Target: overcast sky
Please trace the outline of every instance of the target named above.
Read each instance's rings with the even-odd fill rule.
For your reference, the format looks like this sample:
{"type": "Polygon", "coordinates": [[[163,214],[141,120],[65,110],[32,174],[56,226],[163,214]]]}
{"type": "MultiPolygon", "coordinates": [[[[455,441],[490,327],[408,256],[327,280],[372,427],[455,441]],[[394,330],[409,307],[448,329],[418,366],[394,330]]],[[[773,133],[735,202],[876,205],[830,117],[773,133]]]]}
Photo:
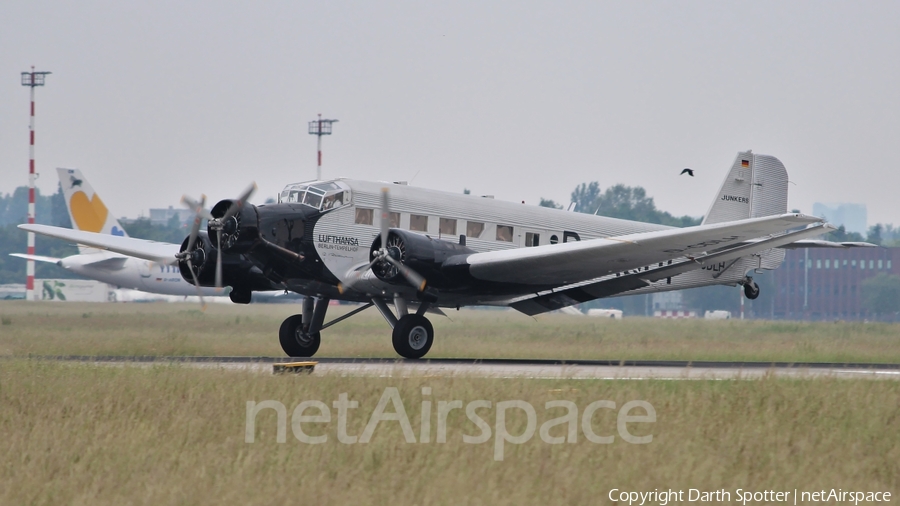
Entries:
{"type": "Polygon", "coordinates": [[[618,183],[644,186],[663,211],[699,216],[705,213],[737,151],[749,149],[781,158],[791,178],[789,205],[811,213],[813,202],[860,202],[868,205],[869,222],[899,223],[897,151],[900,128],[900,2],[565,2],[561,1],[345,2],[102,1],[4,0],[0,3],[0,193],[28,183],[28,89],[20,85],[20,73],[33,65],[52,74],[37,92],[37,185],[44,194],[56,191],[55,167],[80,167],[115,215],[134,217],[152,208],[178,204],[182,194],[220,199],[235,195],[251,181],[259,183],[258,203],[288,183],[315,178],[316,140],[306,130],[317,113],[340,120],[324,143],[324,174],[376,180],[411,180],[415,186],[480,194],[535,204],[541,196],[565,203],[576,184],[597,180],[603,188],[618,183]],[[695,168],[696,178],[677,175],[685,167],[695,168]]]}

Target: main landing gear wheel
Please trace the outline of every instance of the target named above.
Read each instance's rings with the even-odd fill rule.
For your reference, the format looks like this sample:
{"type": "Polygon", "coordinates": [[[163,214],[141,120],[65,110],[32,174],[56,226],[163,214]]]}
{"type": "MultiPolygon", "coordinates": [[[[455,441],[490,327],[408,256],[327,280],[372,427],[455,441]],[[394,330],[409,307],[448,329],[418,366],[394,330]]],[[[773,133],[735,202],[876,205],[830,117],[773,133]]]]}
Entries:
{"type": "Polygon", "coordinates": [[[284,352],[291,357],[311,357],[317,352],[321,341],[319,332],[311,334],[303,332],[302,315],[294,315],[284,320],[279,331],[279,339],[284,352]]]}
{"type": "Polygon", "coordinates": [[[432,325],[428,319],[423,316],[412,314],[408,314],[399,319],[393,330],[392,336],[392,340],[394,348],[397,353],[405,358],[412,359],[417,359],[423,357],[430,349],[434,340],[434,331],[432,325]]]}
{"type": "Polygon", "coordinates": [[[760,289],[756,282],[750,281],[747,283],[745,283],[743,287],[746,298],[750,300],[754,300],[757,299],[760,293],[760,289]]]}

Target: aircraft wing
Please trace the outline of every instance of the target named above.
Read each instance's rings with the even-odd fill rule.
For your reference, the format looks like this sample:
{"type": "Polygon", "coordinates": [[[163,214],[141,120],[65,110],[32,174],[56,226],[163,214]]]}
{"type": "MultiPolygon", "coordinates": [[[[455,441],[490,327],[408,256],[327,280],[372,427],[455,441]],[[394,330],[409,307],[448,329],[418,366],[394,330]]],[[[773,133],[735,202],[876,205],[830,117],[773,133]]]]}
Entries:
{"type": "Polygon", "coordinates": [[[62,260],[60,258],[50,257],[37,255],[33,255],[18,253],[11,253],[8,255],[15,257],[22,258],[27,260],[31,260],[56,264],[62,260]]]}
{"type": "Polygon", "coordinates": [[[651,269],[584,283],[573,286],[512,301],[509,305],[515,309],[531,316],[603,297],[607,297],[647,286],[654,282],[705,267],[720,262],[730,261],[768,249],[782,247],[786,244],[834,230],[833,226],[826,224],[819,224],[805,229],[794,231],[784,234],[741,244],[727,249],[661,266],[656,266],[651,269]]]}
{"type": "Polygon", "coordinates": [[[176,264],[175,254],[180,250],[180,245],[127,237],[82,231],[45,225],[29,224],[21,224],[18,228],[51,237],[104,250],[108,250],[125,255],[144,259],[163,264],[176,264]]]}
{"type": "Polygon", "coordinates": [[[648,268],[652,265],[683,257],[690,258],[704,254],[708,251],[719,250],[751,240],[785,232],[790,229],[821,222],[821,218],[791,213],[780,215],[748,219],[684,228],[678,228],[560,244],[477,253],[460,258],[453,267],[464,267],[476,279],[493,282],[554,286],[563,286],[630,270],[648,268]]]}

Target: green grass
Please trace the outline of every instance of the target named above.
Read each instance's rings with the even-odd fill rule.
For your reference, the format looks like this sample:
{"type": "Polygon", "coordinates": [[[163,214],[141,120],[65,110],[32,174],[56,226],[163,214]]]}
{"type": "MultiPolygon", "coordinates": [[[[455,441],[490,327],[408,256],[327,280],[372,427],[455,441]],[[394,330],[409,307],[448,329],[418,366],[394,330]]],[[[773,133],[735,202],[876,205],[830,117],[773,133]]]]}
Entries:
{"type": "MultiPolygon", "coordinates": [[[[179,366],[117,367],[14,359],[3,361],[0,370],[0,430],[5,448],[0,454],[0,504],[549,504],[604,504],[609,490],[687,489],[812,490],[835,488],[900,492],[900,381],[781,379],[709,381],[653,381],[497,380],[470,378],[363,378],[328,376],[273,375],[222,369],[194,369],[179,366]],[[635,435],[653,435],[650,444],[630,444],[617,437],[612,444],[589,443],[579,430],[576,443],[548,444],[537,435],[522,445],[506,444],[503,462],[493,459],[494,438],[483,444],[463,444],[462,434],[478,435],[476,427],[457,409],[447,418],[447,443],[406,443],[397,422],[383,422],[367,444],[340,444],[336,439],[336,409],[330,423],[304,428],[309,434],[329,436],[324,445],[299,443],[288,428],[286,443],[276,443],[276,417],[272,409],[258,414],[254,443],[245,443],[246,401],[276,400],[287,406],[287,417],[302,400],[321,400],[330,406],[342,392],[360,404],[350,415],[347,433],[360,435],[386,387],[397,387],[415,435],[419,435],[424,386],[432,389],[431,400],[436,401],[523,400],[536,407],[538,426],[564,412],[543,409],[550,400],[571,400],[581,410],[595,400],[613,400],[618,407],[631,400],[647,400],[656,410],[657,422],[628,425],[635,435]]],[[[615,412],[602,410],[593,419],[592,427],[598,435],[617,435],[615,412]]],[[[520,434],[525,428],[525,415],[512,409],[507,422],[510,434],[520,434]]],[[[478,411],[493,429],[496,409],[478,411]]],[[[436,407],[431,408],[432,442],[436,436],[436,407]]],[[[549,435],[565,436],[565,426],[557,426],[549,435]]]]}
{"type": "MultiPolygon", "coordinates": [[[[627,318],[622,321],[554,314],[531,318],[509,310],[467,310],[447,312],[449,317],[431,316],[437,339],[428,357],[687,360],[818,362],[881,362],[900,363],[900,324],[842,322],[826,323],[751,321],[658,320],[646,318],[627,318]]],[[[116,304],[30,303],[19,301],[4,301],[0,303],[0,355],[229,355],[282,356],[276,333],[283,319],[299,310],[299,305],[237,305],[211,304],[205,313],[192,304],[116,304]]],[[[396,357],[391,346],[389,327],[373,308],[323,331],[319,356],[364,357],[396,357]]],[[[328,318],[347,312],[349,306],[332,306],[328,318]]]]}

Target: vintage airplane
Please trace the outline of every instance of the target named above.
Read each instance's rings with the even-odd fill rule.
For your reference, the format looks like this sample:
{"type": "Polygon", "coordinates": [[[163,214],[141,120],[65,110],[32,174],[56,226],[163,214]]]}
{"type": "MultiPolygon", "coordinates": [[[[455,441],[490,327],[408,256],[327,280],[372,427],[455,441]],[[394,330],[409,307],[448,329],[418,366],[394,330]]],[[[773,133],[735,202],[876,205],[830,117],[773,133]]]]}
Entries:
{"type": "MultiPolygon", "coordinates": [[[[199,219],[175,256],[141,240],[71,231],[38,225],[20,225],[23,229],[169,264],[179,263],[184,278],[199,286],[233,286],[232,301],[246,303],[253,291],[279,289],[305,294],[302,313],[288,317],[278,330],[281,346],[289,356],[310,357],[320,348],[320,331],[374,305],[392,328],[393,348],[404,358],[421,358],[434,343],[434,330],[425,313],[472,305],[509,306],[530,316],[602,297],[682,289],[715,284],[742,285],[747,298],[755,299],[760,289],[748,274],[756,270],[778,268],[788,247],[843,247],[858,245],[807,239],[834,229],[819,218],[787,212],[787,172],[778,158],[746,152],[739,153],[700,226],[679,228],[498,201],[488,198],[416,188],[400,183],[381,183],[347,179],[288,184],[275,204],[255,206],[246,202],[255,187],[251,186],[237,199],[220,201],[210,210],[207,231],[199,231],[199,219]],[[364,302],[361,307],[325,324],[329,300],[364,302]]],[[[207,213],[201,203],[190,202],[200,217],[207,213]]]]}
{"type": "MultiPolygon", "coordinates": [[[[184,279],[177,263],[168,262],[158,263],[146,259],[127,256],[118,253],[79,245],[79,254],[61,258],[14,253],[10,256],[57,264],[63,268],[86,278],[92,279],[123,288],[164,295],[187,296],[210,296],[226,296],[229,288],[203,287],[199,289],[184,279]]],[[[106,206],[79,169],[56,168],[73,228],[78,230],[116,236],[128,237],[119,222],[106,206]]],[[[168,248],[172,257],[180,250],[180,244],[154,243],[160,248],[168,248]]]]}

